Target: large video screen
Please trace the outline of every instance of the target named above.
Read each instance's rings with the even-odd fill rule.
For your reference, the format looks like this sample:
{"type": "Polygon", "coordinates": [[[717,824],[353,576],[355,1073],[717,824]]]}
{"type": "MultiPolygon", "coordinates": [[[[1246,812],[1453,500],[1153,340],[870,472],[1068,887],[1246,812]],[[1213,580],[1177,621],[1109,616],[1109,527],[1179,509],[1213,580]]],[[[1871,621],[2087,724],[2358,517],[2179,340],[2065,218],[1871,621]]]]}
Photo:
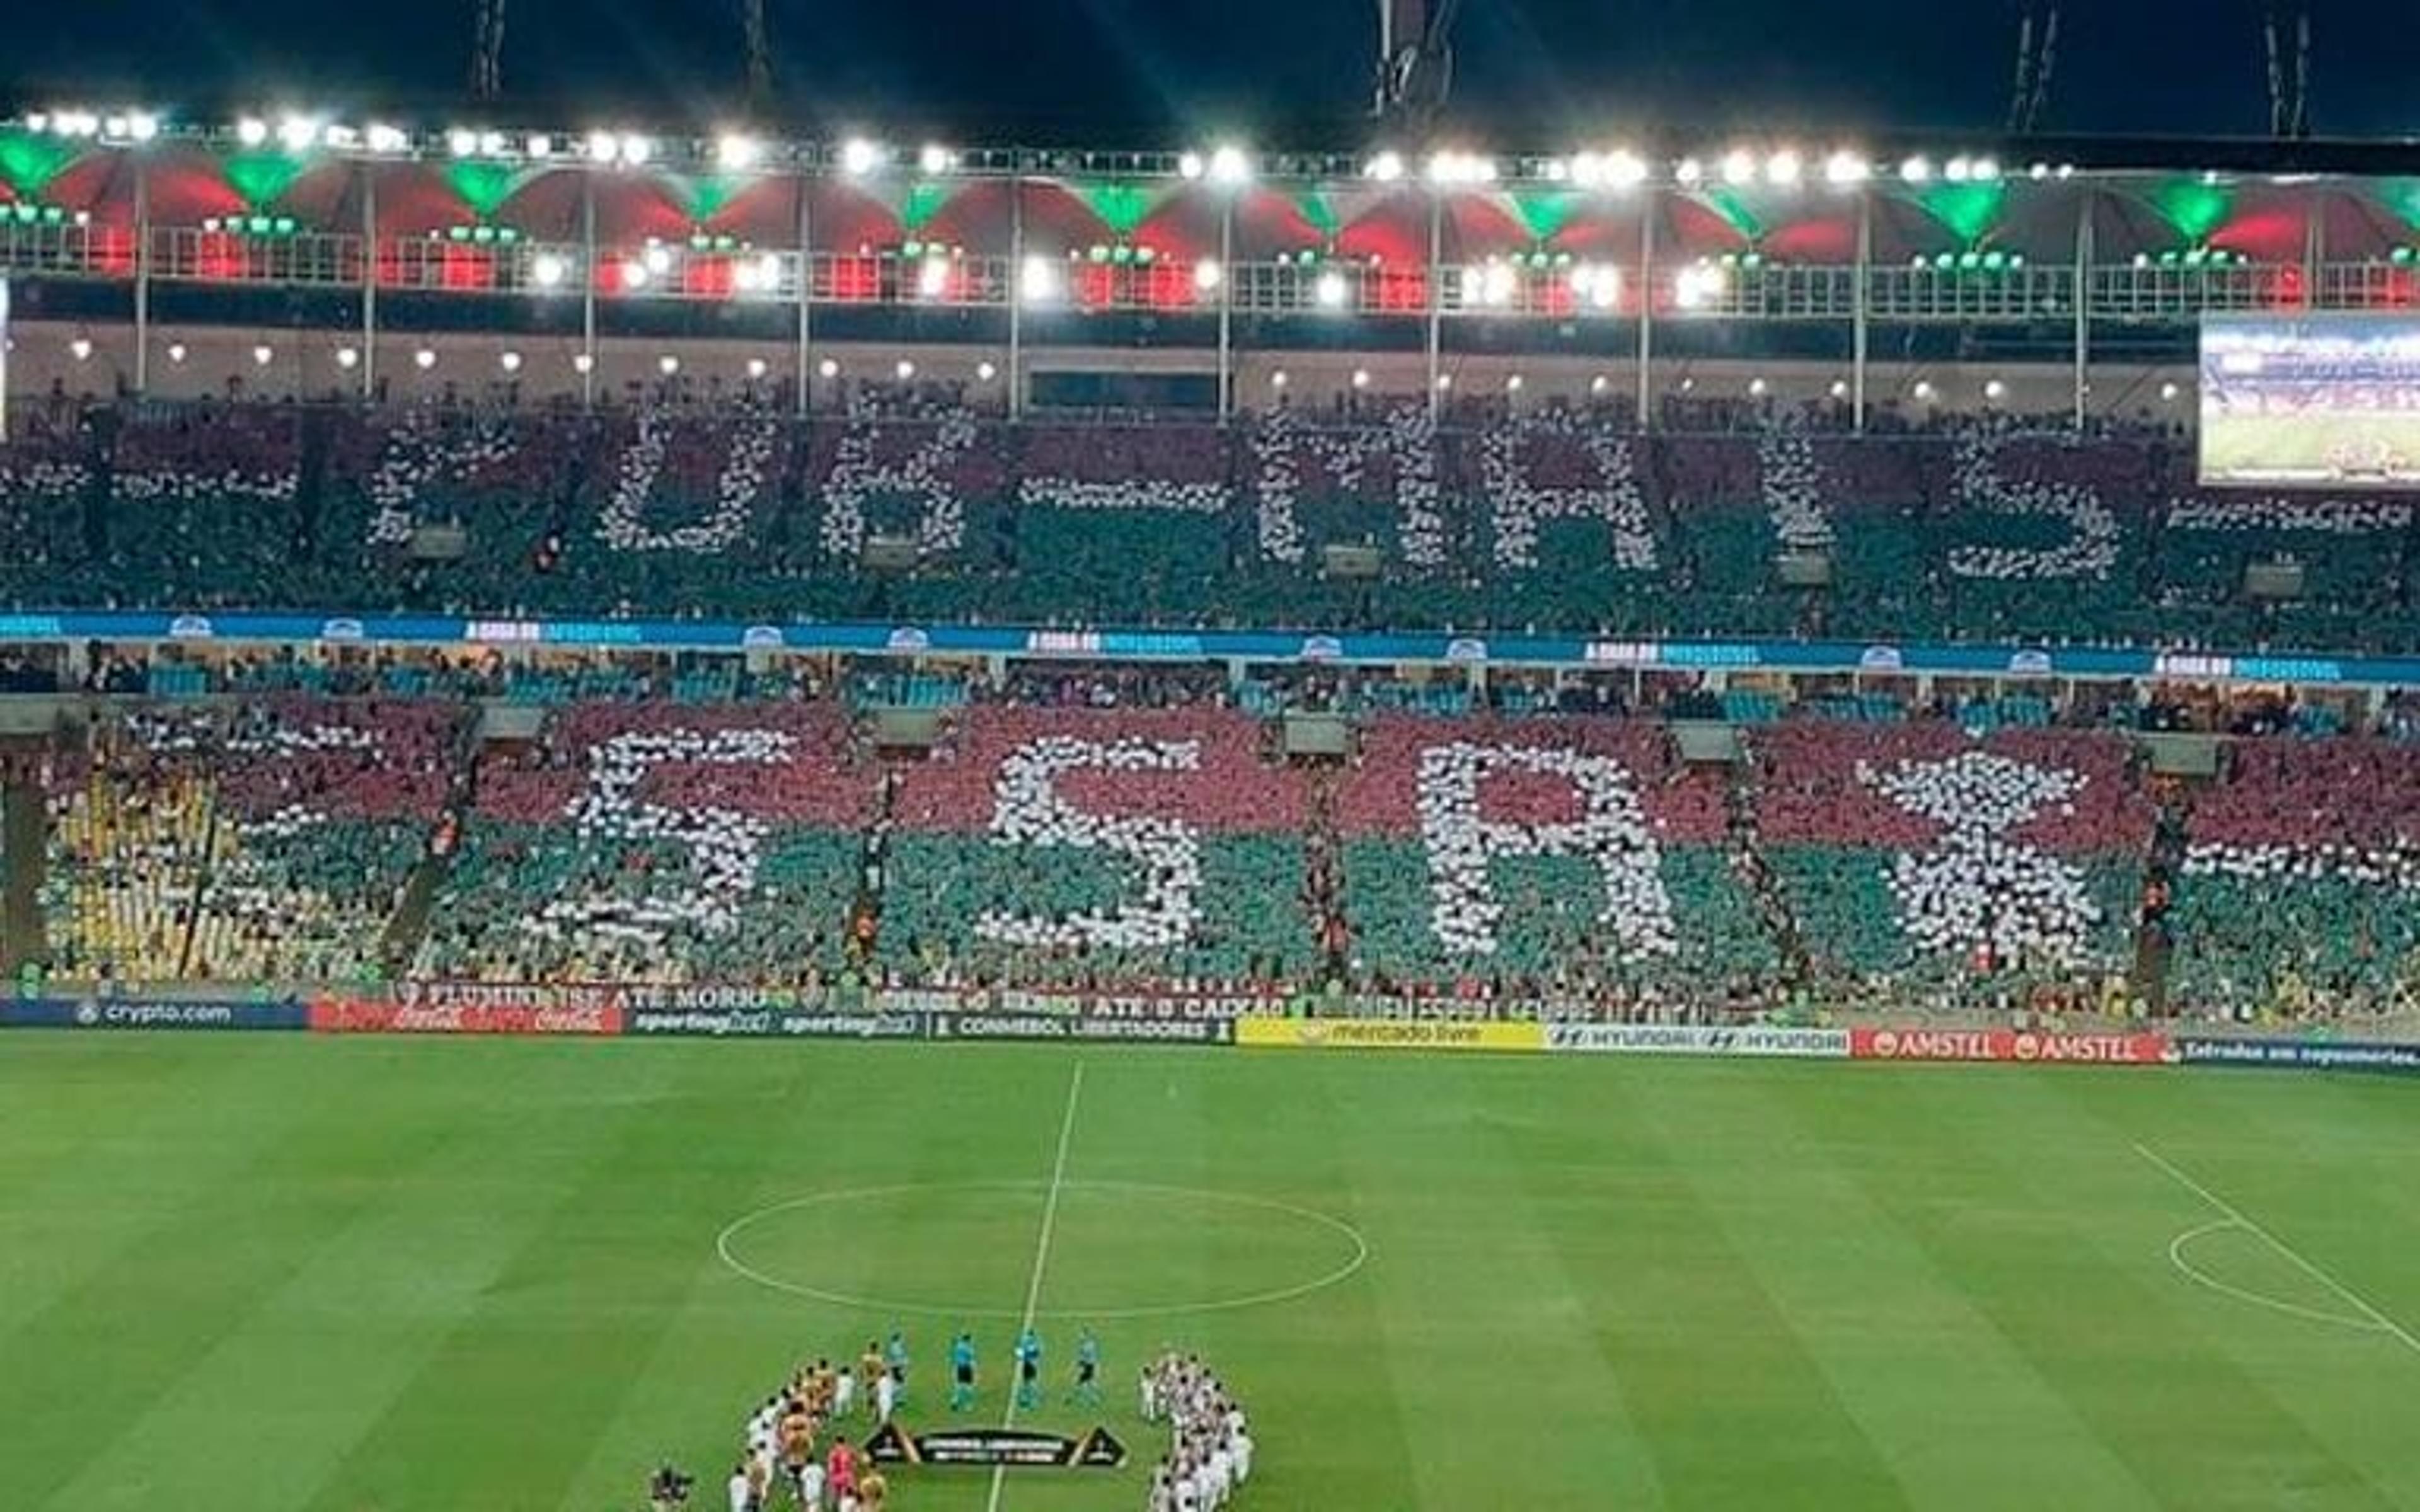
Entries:
{"type": "Polygon", "coordinates": [[[2397,488],[2420,485],[2420,317],[2349,315],[2288,316],[2233,316],[2207,317],[2201,327],[2199,474],[2210,486],[2397,488]]]}

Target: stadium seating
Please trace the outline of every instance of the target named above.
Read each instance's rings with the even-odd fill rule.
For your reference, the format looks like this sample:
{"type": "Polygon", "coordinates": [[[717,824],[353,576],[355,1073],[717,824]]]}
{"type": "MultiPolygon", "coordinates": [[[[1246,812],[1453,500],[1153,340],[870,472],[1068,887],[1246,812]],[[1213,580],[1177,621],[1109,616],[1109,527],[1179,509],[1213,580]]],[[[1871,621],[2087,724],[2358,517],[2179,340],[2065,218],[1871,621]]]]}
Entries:
{"type": "Polygon", "coordinates": [[[2420,912],[2413,900],[2420,884],[2420,748],[2359,737],[2317,740],[2273,737],[2237,743],[2224,779],[2194,800],[2188,829],[2190,844],[2175,897],[2173,989],[2180,1002],[2235,1017],[2326,1015],[2385,1005],[2392,987],[2420,972],[2420,912]]]}
{"type": "Polygon", "coordinates": [[[880,939],[883,962],[901,970],[945,961],[984,980],[1226,981],[1298,973],[1308,965],[1312,925],[1302,904],[1305,791],[1298,776],[1263,759],[1260,728],[1241,715],[1215,709],[979,708],[968,711],[950,747],[933,761],[900,769],[891,817],[894,827],[880,939]]]}
{"type": "Polygon", "coordinates": [[[483,761],[468,825],[413,963],[418,973],[505,980],[576,980],[676,981],[698,978],[788,982],[817,980],[839,968],[839,939],[856,887],[861,832],[870,819],[876,783],[855,761],[845,717],[834,704],[745,703],[695,707],[668,702],[575,703],[553,711],[533,748],[483,761]]]}
{"type": "Polygon", "coordinates": [[[1996,424],[1860,438],[1780,431],[1634,436],[1602,420],[1550,409],[1455,429],[1412,410],[1322,423],[1284,410],[1226,431],[1201,424],[1008,426],[941,406],[902,413],[870,403],[805,424],[746,411],[612,410],[594,417],[416,408],[359,412],[232,406],[131,410],[78,439],[32,441],[0,452],[0,594],[23,606],[416,608],[586,616],[675,611],[751,621],[817,618],[1542,629],[1633,634],[2302,644],[2321,649],[2420,647],[2408,503],[2307,495],[2211,496],[2194,490],[2185,449],[2163,435],[2069,437],[1996,424]],[[2283,557],[2305,568],[2306,598],[2272,605],[2246,595],[2243,567],[2283,557]],[[1781,550],[1829,554],[1832,587],[1786,586],[1773,565],[1781,550]],[[1330,575],[1324,547],[1376,549],[1378,576],[1330,575]],[[466,555],[418,549],[424,525],[463,526],[466,555]],[[869,541],[907,542],[912,566],[869,566],[869,541]]]}

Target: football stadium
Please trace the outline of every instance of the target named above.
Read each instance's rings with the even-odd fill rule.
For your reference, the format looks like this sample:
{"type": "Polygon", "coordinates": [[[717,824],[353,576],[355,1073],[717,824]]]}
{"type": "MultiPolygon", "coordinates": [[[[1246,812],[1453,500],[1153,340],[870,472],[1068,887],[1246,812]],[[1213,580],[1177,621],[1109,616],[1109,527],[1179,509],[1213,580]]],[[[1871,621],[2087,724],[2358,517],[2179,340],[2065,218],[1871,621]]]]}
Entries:
{"type": "Polygon", "coordinates": [[[1377,114],[1295,142],[1218,131],[1125,146],[805,127],[775,111],[541,107],[499,91],[502,0],[479,0],[472,101],[375,112],[272,82],[224,109],[27,96],[0,123],[0,1501],[12,1507],[294,1512],[949,1512],[2420,1508],[2420,149],[2311,135],[2272,11],[2270,138],[2052,134],[2037,119],[2055,57],[2028,10],[2006,131],[1636,131],[1529,138],[1443,109],[1454,6],[1383,5],[1377,114]]]}

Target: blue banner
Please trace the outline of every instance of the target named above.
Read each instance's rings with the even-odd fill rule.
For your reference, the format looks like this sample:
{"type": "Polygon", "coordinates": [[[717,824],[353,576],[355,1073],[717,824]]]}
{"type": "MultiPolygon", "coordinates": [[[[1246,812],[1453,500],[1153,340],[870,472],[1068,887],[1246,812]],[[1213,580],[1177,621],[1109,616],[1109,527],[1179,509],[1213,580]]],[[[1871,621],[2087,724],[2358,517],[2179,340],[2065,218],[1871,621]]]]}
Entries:
{"type": "Polygon", "coordinates": [[[114,997],[0,999],[0,1028],[25,1027],[107,1029],[222,1030],[302,1030],[308,1026],[307,1006],[297,999],[268,1002],[162,998],[133,995],[114,997]]]}
{"type": "Polygon", "coordinates": [[[2329,1071],[2371,1071],[2412,1073],[2420,1072],[2420,1043],[2310,1040],[2183,1038],[2175,1041],[2180,1061],[2189,1065],[2256,1067],[2329,1071]]]}
{"type": "Polygon", "coordinates": [[[778,646],[799,652],[915,656],[928,654],[1141,660],[1180,659],[1290,662],[1496,664],[1707,671],[1752,669],[1783,672],[1938,673],[2011,679],[2161,677],[2220,683],[2420,686],[2420,657],[2345,657],[2293,652],[2257,654],[2055,647],[2028,644],[1900,644],[1848,641],[1591,640],[1567,637],[1370,634],[851,624],[771,625],[697,620],[538,621],[515,619],[233,612],[62,612],[0,615],[0,643],[101,640],[394,645],[472,644],[743,651],[778,646]]]}

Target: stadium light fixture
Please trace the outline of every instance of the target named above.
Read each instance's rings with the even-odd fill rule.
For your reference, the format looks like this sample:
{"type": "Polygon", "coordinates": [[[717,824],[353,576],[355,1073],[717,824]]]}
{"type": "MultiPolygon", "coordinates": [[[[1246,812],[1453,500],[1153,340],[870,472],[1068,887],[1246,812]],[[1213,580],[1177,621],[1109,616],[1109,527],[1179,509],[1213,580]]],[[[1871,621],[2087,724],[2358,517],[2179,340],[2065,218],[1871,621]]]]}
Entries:
{"type": "Polygon", "coordinates": [[[1683,186],[1694,186],[1701,181],[1703,175],[1703,166],[1699,160],[1694,157],[1684,157],[1675,165],[1675,180],[1683,186]]]}
{"type": "Polygon", "coordinates": [[[1803,161],[1799,153],[1793,149],[1784,148],[1770,155],[1766,161],[1765,172],[1768,181],[1777,186],[1794,186],[1799,182],[1803,172],[1803,161]]]}
{"type": "Polygon", "coordinates": [[[1521,391],[1524,385],[1524,376],[1516,372],[1508,376],[1505,381],[1505,388],[1508,393],[1515,393],[1521,391]]]}
{"type": "Polygon", "coordinates": [[[517,374],[524,363],[522,356],[518,350],[507,350],[500,354],[499,364],[506,374],[517,374]]]}
{"type": "Polygon", "coordinates": [[[956,166],[956,155],[953,149],[937,143],[928,143],[920,149],[918,161],[920,170],[925,177],[938,177],[951,172],[956,166]]]}
{"type": "Polygon", "coordinates": [[[1987,400],[1996,402],[2004,398],[2008,393],[2006,382],[1996,378],[1987,380],[1983,388],[1983,393],[1987,400]]]}
{"type": "Polygon", "coordinates": [[[1621,270],[1611,265],[1584,263],[1576,266],[1570,274],[1570,285],[1575,296],[1590,307],[1600,311],[1612,309],[1619,301],[1621,283],[1621,270]]]}
{"type": "Polygon", "coordinates": [[[769,370],[766,360],[762,358],[750,358],[745,364],[744,372],[751,380],[762,380],[769,370]]]}
{"type": "Polygon", "coordinates": [[[1349,296],[1348,285],[1342,274],[1332,270],[1320,272],[1314,281],[1314,298],[1321,309],[1341,310],[1345,306],[1349,296]]]}
{"type": "Polygon", "coordinates": [[[1404,170],[1404,161],[1398,152],[1388,149],[1378,152],[1364,165],[1363,174],[1365,177],[1383,183],[1395,183],[1403,177],[1404,170]]]}
{"type": "Polygon", "coordinates": [[[1752,397],[1761,398],[1766,396],[1769,392],[1769,380],[1760,376],[1750,379],[1747,388],[1747,393],[1752,397]]]}
{"type": "Polygon", "coordinates": [[[438,361],[438,355],[432,348],[422,347],[414,352],[413,360],[415,366],[425,372],[434,368],[438,361]]]}
{"type": "Polygon", "coordinates": [[[1904,159],[1900,165],[1899,174],[1902,181],[1913,184],[1928,182],[1931,177],[1933,169],[1931,161],[1922,155],[1913,155],[1904,159]]]}
{"type": "Polygon", "coordinates": [[[763,157],[763,146],[756,138],[746,133],[733,131],[721,134],[716,142],[716,158],[718,167],[726,172],[743,172],[755,168],[763,157]]]}
{"type": "Polygon", "coordinates": [[[452,128],[446,133],[446,144],[450,155],[458,159],[474,158],[478,150],[478,132],[466,128],[452,128]]]}
{"type": "Polygon", "coordinates": [[[269,138],[270,131],[268,123],[258,117],[247,116],[239,120],[236,130],[239,142],[248,147],[256,147],[265,144],[269,138]]]}
{"type": "Polygon", "coordinates": [[[587,352],[582,352],[574,355],[570,362],[575,373],[584,376],[591,373],[596,363],[593,355],[587,352]]]}
{"type": "Polygon", "coordinates": [[[289,152],[299,153],[309,149],[318,141],[320,123],[307,116],[297,115],[287,115],[281,119],[276,132],[279,143],[289,152]]]}
{"type": "Polygon", "coordinates": [[[1289,379],[1287,372],[1281,368],[1271,373],[1270,383],[1273,388],[1282,390],[1288,385],[1289,379]]]}
{"type": "Polygon", "coordinates": [[[1721,173],[1725,183],[1733,186],[1743,186],[1752,182],[1756,174],[1756,162],[1753,154],[1745,148],[1734,148],[1726,154],[1721,162],[1721,173]]]}
{"type": "Polygon", "coordinates": [[[255,345],[252,350],[252,356],[256,365],[264,367],[270,365],[274,357],[274,349],[267,344],[255,345]]]}
{"type": "Polygon", "coordinates": [[[669,272],[672,265],[672,255],[670,250],[659,242],[651,241],[644,249],[641,259],[641,266],[651,275],[661,275],[669,272]]]}
{"type": "Polygon", "coordinates": [[[1031,254],[1025,259],[1019,273],[1019,297],[1025,302],[1031,304],[1048,303],[1056,301],[1060,295],[1062,285],[1060,270],[1049,257],[1031,254]]]}
{"type": "Polygon", "coordinates": [[[539,253],[532,259],[531,273],[533,284],[542,288],[558,288],[568,276],[568,265],[563,255],[553,253],[539,253]]]}
{"type": "Polygon", "coordinates": [[[1205,165],[1202,157],[1198,152],[1187,151],[1180,154],[1177,164],[1180,177],[1189,180],[1198,180],[1203,176],[1205,165]]]}
{"type": "Polygon", "coordinates": [[[1971,177],[1978,182],[1996,182],[2001,176],[2000,166],[1996,159],[1987,155],[1977,159],[1972,162],[1971,177]]]}
{"type": "MultiPolygon", "coordinates": [[[[591,162],[599,166],[610,166],[618,159],[620,152],[620,141],[613,131],[592,131],[586,142],[587,154],[591,162]]],[[[450,135],[449,140],[458,143],[465,134],[458,131],[450,135]]],[[[457,156],[466,155],[457,147],[457,156]]]]}
{"type": "Polygon", "coordinates": [[[1920,379],[1914,384],[1912,392],[1915,398],[1921,402],[1930,403],[1936,397],[1936,391],[1933,384],[1928,380],[1920,379]]]}
{"type": "Polygon", "coordinates": [[[625,133],[619,140],[620,158],[626,166],[636,167],[645,164],[654,155],[654,144],[650,138],[637,133],[625,133]]]}
{"type": "Polygon", "coordinates": [[[1197,292],[1205,295],[1217,291],[1224,282],[1224,270],[1218,259],[1205,257],[1197,261],[1193,270],[1193,283],[1197,292]]]}
{"type": "Polygon", "coordinates": [[[2180,395],[2180,387],[2174,380],[2162,382],[2158,394],[2163,402],[2174,402],[2180,395]]]}
{"type": "Polygon", "coordinates": [[[1591,377],[1590,388],[1590,394],[1601,396],[1610,391],[1610,379],[1606,375],[1600,373],[1591,377]]]}
{"type": "Polygon", "coordinates": [[[914,378],[917,370],[914,362],[904,358],[897,361],[893,370],[895,378],[902,382],[909,381],[914,378]]]}
{"type": "Polygon", "coordinates": [[[137,111],[131,115],[129,120],[129,138],[137,143],[147,143],[156,139],[160,130],[160,118],[154,112],[137,111]]]}
{"type": "Polygon", "coordinates": [[[1635,188],[1648,177],[1648,165],[1637,154],[1627,150],[1617,150],[1607,153],[1582,152],[1573,160],[1571,174],[1574,182],[1583,188],[1622,190],[1635,188]]]}
{"type": "Polygon", "coordinates": [[[170,343],[166,349],[166,355],[171,364],[180,364],[186,360],[187,350],[183,343],[170,343]]]}
{"type": "Polygon", "coordinates": [[[1366,368],[1357,368],[1352,371],[1350,378],[1351,387],[1357,391],[1366,390],[1370,381],[1370,376],[1366,368]]]}
{"type": "Polygon", "coordinates": [[[839,363],[834,359],[827,357],[820,361],[817,366],[817,374],[822,379],[830,380],[838,378],[841,370],[839,363]]]}
{"type": "Polygon", "coordinates": [[[1675,301],[1683,310],[1700,309],[1718,301],[1727,287],[1727,274],[1719,264],[1707,263],[1681,270],[1675,280],[1675,301]]]}
{"type": "Polygon", "coordinates": [[[555,145],[551,136],[544,132],[532,132],[524,139],[524,154],[534,161],[542,161],[551,157],[555,145]]]}
{"type": "Polygon", "coordinates": [[[1449,374],[1441,374],[1437,377],[1435,386],[1439,392],[1446,392],[1450,390],[1452,386],[1452,376],[1449,374]]]}
{"type": "Polygon", "coordinates": [[[78,336],[70,341],[69,347],[71,356],[76,363],[83,363],[88,360],[92,354],[93,345],[88,338],[78,336]]]}
{"type": "Polygon", "coordinates": [[[1837,150],[1827,158],[1823,168],[1826,183],[1836,188],[1848,188],[1863,184],[1870,177],[1871,164],[1863,157],[1848,150],[1837,150]]]}
{"type": "Polygon", "coordinates": [[[1846,399],[1851,394],[1851,386],[1847,379],[1836,378],[1829,386],[1829,396],[1835,400],[1846,399]]]}
{"type": "Polygon", "coordinates": [[[1466,186],[1491,182],[1497,177],[1497,166],[1492,160],[1481,155],[1455,150],[1442,150],[1432,155],[1427,163],[1426,176],[1432,184],[1443,187],[1466,186]]]}
{"type": "Polygon", "coordinates": [[[634,291],[645,287],[650,281],[651,275],[645,262],[640,259],[628,259],[620,264],[620,282],[625,291],[634,291]]]}
{"type": "Polygon", "coordinates": [[[338,347],[334,353],[334,361],[340,368],[349,371],[358,366],[360,360],[360,351],[349,345],[338,347]]]}
{"type": "Polygon", "coordinates": [[[676,376],[680,369],[680,362],[677,356],[669,353],[659,356],[657,365],[660,376],[667,378],[676,376]]]}
{"type": "Polygon", "coordinates": [[[1234,188],[1249,182],[1254,177],[1250,159],[1242,149],[1232,145],[1222,145],[1214,149],[1208,161],[1208,175],[1213,183],[1234,188]]]}
{"type": "Polygon", "coordinates": [[[883,149],[874,142],[863,138],[851,138],[844,144],[841,155],[841,164],[845,173],[851,177],[864,177],[876,171],[882,164],[884,158],[883,149]]]}
{"type": "Polygon", "coordinates": [[[996,377],[997,369],[989,360],[979,362],[976,367],[975,374],[978,381],[989,383],[996,377]]]}
{"type": "Polygon", "coordinates": [[[1972,162],[1967,157],[1962,155],[1953,157],[1943,166],[1942,175],[1946,180],[1954,183],[1962,183],[1968,180],[1972,173],[1972,162]]]}
{"type": "Polygon", "coordinates": [[[940,299],[947,293],[951,262],[946,257],[930,255],[922,260],[917,272],[917,291],[920,297],[928,300],[940,299]]]}

